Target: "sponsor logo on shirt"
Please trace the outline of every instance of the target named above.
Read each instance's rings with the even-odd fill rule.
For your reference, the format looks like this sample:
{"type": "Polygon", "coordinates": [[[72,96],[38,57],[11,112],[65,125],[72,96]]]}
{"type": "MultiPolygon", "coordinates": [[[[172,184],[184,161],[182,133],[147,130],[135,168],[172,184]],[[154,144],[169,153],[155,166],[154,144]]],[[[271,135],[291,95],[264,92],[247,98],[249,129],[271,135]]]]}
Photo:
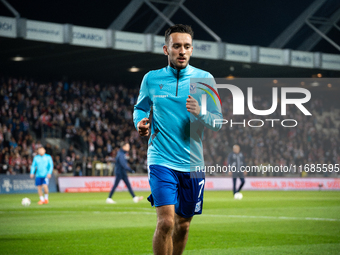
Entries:
{"type": "Polygon", "coordinates": [[[159,98],[165,98],[169,96],[167,95],[154,95],[154,97],[159,98]]]}

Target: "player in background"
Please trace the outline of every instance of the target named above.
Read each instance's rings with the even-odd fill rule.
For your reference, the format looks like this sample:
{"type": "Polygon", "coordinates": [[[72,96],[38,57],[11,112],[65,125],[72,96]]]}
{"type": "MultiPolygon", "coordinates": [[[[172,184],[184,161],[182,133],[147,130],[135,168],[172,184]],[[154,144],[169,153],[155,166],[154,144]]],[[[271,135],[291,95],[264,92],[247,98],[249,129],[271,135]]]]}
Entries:
{"type": "Polygon", "coordinates": [[[38,204],[40,205],[49,203],[48,196],[49,192],[48,188],[49,180],[51,177],[53,169],[53,161],[51,156],[47,154],[46,155],[46,151],[44,147],[40,147],[36,150],[38,151],[38,155],[35,156],[32,163],[30,173],[30,178],[34,178],[34,174],[35,176],[35,184],[38,188],[38,192],[40,200],[39,200],[38,204]],[[43,191],[44,189],[44,193],[43,195],[43,191]]]}
{"type": "Polygon", "coordinates": [[[245,183],[244,174],[245,173],[241,171],[241,166],[245,166],[245,160],[242,152],[240,152],[240,146],[236,144],[233,147],[233,152],[231,152],[228,156],[228,166],[230,166],[230,169],[235,169],[235,171],[232,171],[233,186],[233,190],[234,198],[236,193],[240,192],[242,188],[245,183]],[[236,188],[236,182],[237,178],[240,178],[241,182],[239,188],[236,188]]]}
{"type": "Polygon", "coordinates": [[[153,110],[151,126],[151,135],[149,139],[147,160],[148,166],[149,181],[152,193],[148,199],[156,207],[157,223],[153,239],[153,248],[154,254],[182,254],[187,243],[190,223],[194,215],[202,213],[205,176],[199,171],[195,172],[197,168],[204,169],[203,149],[202,145],[204,126],[216,131],[221,128],[221,124],[214,125],[214,120],[222,118],[220,103],[215,105],[218,96],[213,76],[209,73],[188,65],[193,49],[192,43],[193,32],[190,26],[178,24],[171,27],[165,32],[165,44],[162,51],[168,58],[168,66],[158,70],[148,72],[143,79],[137,103],[134,108],[134,123],[136,128],[141,136],[149,136],[149,118],[151,106],[153,110]],[[207,113],[202,115],[199,102],[203,90],[196,89],[197,83],[190,85],[190,78],[199,78],[210,84],[208,86],[211,92],[207,91],[217,98],[207,98],[207,113]]]}
{"type": "Polygon", "coordinates": [[[114,204],[116,203],[112,198],[113,194],[119,183],[122,179],[124,181],[130,193],[133,198],[133,201],[136,203],[143,199],[143,196],[135,196],[127,176],[127,171],[134,173],[134,170],[133,170],[128,166],[126,157],[126,153],[130,151],[130,144],[126,142],[123,142],[119,151],[118,152],[116,157],[115,172],[116,177],[115,182],[111,190],[107,199],[106,198],[106,203],[110,204],[114,204]]]}

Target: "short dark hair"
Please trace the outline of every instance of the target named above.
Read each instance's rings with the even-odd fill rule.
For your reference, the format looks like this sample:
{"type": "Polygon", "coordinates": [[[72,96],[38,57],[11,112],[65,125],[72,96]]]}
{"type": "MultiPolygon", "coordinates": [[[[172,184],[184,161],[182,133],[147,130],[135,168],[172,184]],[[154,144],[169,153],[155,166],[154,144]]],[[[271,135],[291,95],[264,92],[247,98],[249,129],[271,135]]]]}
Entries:
{"type": "Polygon", "coordinates": [[[121,148],[127,144],[130,142],[128,142],[122,141],[120,144],[120,146],[121,148]]]}
{"type": "Polygon", "coordinates": [[[185,33],[190,34],[190,35],[193,40],[194,33],[191,27],[192,26],[180,24],[176,24],[168,28],[165,32],[165,44],[168,45],[170,36],[173,33],[185,33]]]}

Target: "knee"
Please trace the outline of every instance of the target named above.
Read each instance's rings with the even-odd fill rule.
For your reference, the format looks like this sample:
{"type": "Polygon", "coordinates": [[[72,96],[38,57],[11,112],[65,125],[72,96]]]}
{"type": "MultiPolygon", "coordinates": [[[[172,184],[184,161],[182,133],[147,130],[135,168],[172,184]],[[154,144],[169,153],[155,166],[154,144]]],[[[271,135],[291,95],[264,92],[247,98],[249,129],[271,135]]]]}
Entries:
{"type": "Polygon", "coordinates": [[[176,224],[177,231],[184,233],[188,232],[189,230],[190,225],[190,221],[179,221],[178,224],[176,224]]]}
{"type": "Polygon", "coordinates": [[[164,234],[171,234],[173,230],[174,226],[174,219],[169,218],[166,218],[158,220],[157,225],[157,229],[164,234]]]}
{"type": "Polygon", "coordinates": [[[175,225],[176,231],[178,235],[184,236],[188,233],[190,225],[190,224],[192,217],[190,218],[177,217],[176,219],[176,223],[175,225]]]}

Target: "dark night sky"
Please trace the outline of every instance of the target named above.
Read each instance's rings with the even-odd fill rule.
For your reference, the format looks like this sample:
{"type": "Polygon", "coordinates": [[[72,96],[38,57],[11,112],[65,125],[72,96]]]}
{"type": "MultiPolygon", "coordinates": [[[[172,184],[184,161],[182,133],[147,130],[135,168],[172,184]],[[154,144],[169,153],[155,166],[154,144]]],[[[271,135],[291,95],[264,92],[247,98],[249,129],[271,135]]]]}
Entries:
{"type": "MultiPolygon", "coordinates": [[[[267,46],[302,12],[314,1],[311,0],[263,0],[259,1],[247,0],[231,0],[225,1],[219,0],[202,1],[188,0],[183,4],[219,36],[225,42],[252,45],[267,46]]],[[[26,1],[20,0],[6,0],[25,18],[60,23],[67,23],[90,27],[103,28],[107,28],[111,23],[130,1],[85,0],[79,1],[56,0],[52,1],[48,0],[43,1],[35,0],[26,1]]],[[[152,22],[156,15],[145,3],[134,17],[127,25],[124,30],[134,32],[143,32],[147,25],[152,22]]],[[[212,41],[213,39],[196,23],[180,9],[171,19],[175,23],[191,24],[195,32],[195,38],[199,39],[212,41]]],[[[312,50],[340,54],[337,50],[323,40],[312,50]]],[[[340,1],[336,0],[328,0],[324,12],[328,12],[333,11],[340,7],[340,1]]],[[[0,15],[7,16],[13,16],[5,7],[1,2],[0,4],[0,15]]],[[[299,43],[299,36],[287,46],[294,49],[299,43]]],[[[304,38],[303,35],[311,30],[305,27],[305,30],[300,32],[300,40],[304,38]]],[[[160,9],[164,8],[164,4],[154,4],[160,9]]],[[[330,34],[331,37],[338,36],[333,30],[330,34]]],[[[166,30],[165,26],[162,31],[166,30]]],[[[322,10],[318,13],[322,14],[322,10]]]]}

